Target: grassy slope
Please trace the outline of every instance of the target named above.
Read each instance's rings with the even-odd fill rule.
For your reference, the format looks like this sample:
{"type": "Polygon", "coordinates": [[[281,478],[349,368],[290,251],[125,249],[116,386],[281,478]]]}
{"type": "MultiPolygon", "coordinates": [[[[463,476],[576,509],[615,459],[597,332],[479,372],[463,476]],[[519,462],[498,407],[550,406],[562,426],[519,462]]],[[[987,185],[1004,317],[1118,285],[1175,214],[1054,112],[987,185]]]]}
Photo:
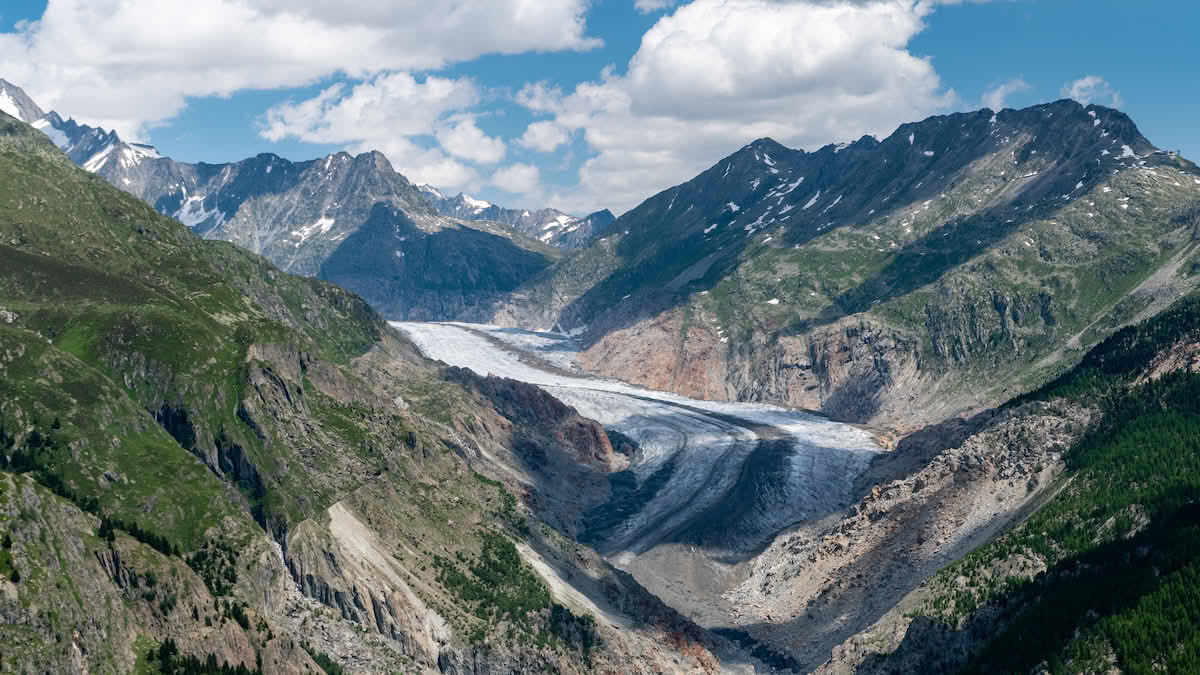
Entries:
{"type": "MultiPolygon", "coordinates": [[[[203,242],[174,221],[72,165],[43,135],[12,119],[0,115],[0,306],[7,312],[0,326],[0,422],[10,447],[37,458],[31,475],[75,501],[186,554],[214,541],[240,551],[261,532],[251,518],[252,506],[274,513],[276,521],[294,521],[323,506],[306,498],[304,475],[288,476],[285,445],[268,443],[238,418],[237,407],[247,385],[246,353],[252,343],[282,343],[334,363],[347,363],[377,342],[383,324],[363,301],[329,284],[282,275],[264,261],[229,244],[203,242]],[[264,497],[229,477],[223,480],[201,459],[218,432],[244,447],[275,489],[264,497]],[[151,415],[166,402],[184,412],[196,443],[184,443],[151,415]],[[34,433],[54,440],[34,449],[34,433]]],[[[69,635],[79,621],[69,606],[34,613],[20,621],[69,635]]],[[[20,546],[17,566],[36,576],[41,561],[20,546]]],[[[128,625],[131,617],[109,612],[107,626],[128,625]]],[[[28,581],[18,586],[27,603],[37,594],[28,581]]],[[[119,644],[113,654],[92,654],[96,658],[121,660],[119,644]]]]}
{"type": "MultiPolygon", "coordinates": [[[[228,573],[229,563],[190,564],[213,593],[256,603],[254,563],[269,550],[260,524],[280,539],[285,531],[324,526],[327,507],[341,499],[392,537],[424,538],[409,566],[420,594],[457,628],[458,639],[483,640],[505,615],[438,586],[433,551],[470,560],[498,536],[531,537],[509,494],[497,511],[496,484],[476,480],[451,451],[492,413],[459,386],[450,384],[390,336],[376,313],[357,297],[321,281],[284,275],[261,259],[224,242],[203,241],[148,206],[71,165],[38,131],[0,115],[0,445],[0,454],[34,456],[34,468],[20,467],[12,480],[55,485],[68,501],[37,489],[69,516],[76,537],[67,547],[89,558],[108,550],[97,519],[79,506],[119,522],[116,543],[133,541],[122,532],[136,527],[147,540],[159,538],[189,561],[202,550],[210,561],[232,553],[239,581],[230,586],[210,578],[228,573]],[[400,351],[382,372],[354,360],[375,346],[400,351]],[[234,447],[252,468],[239,467],[234,447]],[[408,405],[391,403],[398,394],[408,405]]],[[[114,609],[79,637],[94,668],[119,670],[128,665],[134,640],[142,647],[164,638],[165,611],[136,592],[112,596],[126,607],[114,609]],[[105,639],[114,642],[111,650],[96,647],[105,639]]],[[[52,650],[42,638],[72,634],[86,609],[69,603],[61,582],[51,590],[22,581],[14,597],[36,608],[9,627],[24,636],[21,649],[0,649],[0,671],[18,654],[46,653],[49,665],[64,663],[67,644],[52,650]],[[48,592],[49,603],[37,609],[36,593],[48,592]]],[[[579,641],[591,629],[552,607],[543,589],[535,594],[546,616],[529,624],[538,645],[579,641]]],[[[0,560],[0,566],[36,575],[47,568],[24,541],[0,560]]],[[[142,546],[153,568],[166,570],[181,560],[142,546]]],[[[509,560],[500,575],[522,580],[521,594],[528,590],[527,569],[509,560]]],[[[500,624],[507,637],[495,643],[534,644],[500,624]]],[[[194,624],[174,629],[202,640],[209,632],[194,624]]],[[[69,571],[96,581],[94,562],[69,571]]],[[[247,630],[260,655],[266,638],[247,630]]]]}

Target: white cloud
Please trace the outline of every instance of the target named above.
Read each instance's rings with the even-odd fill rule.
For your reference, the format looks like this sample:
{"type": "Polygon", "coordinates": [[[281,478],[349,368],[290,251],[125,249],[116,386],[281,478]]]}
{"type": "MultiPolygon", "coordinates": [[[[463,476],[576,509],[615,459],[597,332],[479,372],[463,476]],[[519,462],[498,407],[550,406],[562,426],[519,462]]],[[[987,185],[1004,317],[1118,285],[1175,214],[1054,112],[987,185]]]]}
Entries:
{"type": "Polygon", "coordinates": [[[660,10],[665,9],[675,4],[676,0],[635,0],[635,8],[642,13],[648,13],[660,10]]]}
{"type": "Polygon", "coordinates": [[[471,187],[477,183],[477,171],[446,154],[482,162],[497,162],[504,154],[504,141],[487,137],[478,129],[473,119],[459,112],[480,102],[480,92],[471,80],[428,76],[421,82],[408,73],[388,73],[348,88],[343,85],[335,85],[304,101],[279,104],[268,110],[261,121],[260,135],[275,142],[289,137],[314,143],[343,145],[356,152],[376,149],[382,151],[399,170],[412,180],[450,189],[471,187]],[[425,147],[416,140],[435,135],[445,149],[425,147]]]}
{"type": "Polygon", "coordinates": [[[1060,93],[1065,97],[1073,99],[1085,105],[1092,103],[1118,108],[1122,106],[1123,101],[1119,93],[1103,78],[1093,75],[1089,75],[1065,84],[1060,93]]]}
{"type": "Polygon", "coordinates": [[[1004,109],[1007,98],[1013,94],[1032,89],[1032,86],[1025,81],[1022,77],[1017,77],[997,85],[986,90],[981,97],[981,102],[983,107],[996,111],[1004,109]]]}
{"type": "Polygon", "coordinates": [[[482,164],[494,164],[502,159],[507,149],[502,139],[487,136],[476,124],[472,116],[457,116],[447,123],[439,125],[435,132],[435,136],[443,148],[452,155],[482,164]]]}
{"type": "Polygon", "coordinates": [[[862,134],[887,135],[899,124],[945,109],[956,100],[953,92],[946,91],[931,63],[908,52],[907,42],[922,29],[933,4],[906,0],[814,0],[783,2],[771,0],[696,0],[660,18],[646,34],[623,75],[606,70],[597,81],[582,83],[568,94],[540,85],[526,86],[516,100],[568,130],[581,130],[592,155],[581,167],[579,184],[552,199],[566,209],[584,212],[607,206],[620,213],[654,192],[686,180],[756,137],[768,136],[789,145],[812,149],[825,143],[859,138],[862,134]]]}
{"type": "Polygon", "coordinates": [[[539,121],[530,124],[518,142],[521,146],[542,152],[552,152],[567,141],[569,137],[567,130],[552,121],[539,121]]]}
{"type": "Polygon", "coordinates": [[[429,2],[425,0],[375,0],[347,3],[306,0],[50,0],[41,20],[18,25],[13,33],[0,33],[0,74],[26,89],[40,104],[89,123],[117,128],[124,136],[136,137],[182,110],[188,97],[227,95],[242,89],[271,89],[303,85],[340,73],[362,79],[391,70],[433,70],[485,54],[589,49],[600,43],[584,34],[588,0],[492,0],[488,2],[429,2]]]}
{"type": "Polygon", "coordinates": [[[540,171],[537,166],[521,163],[517,163],[494,171],[491,182],[505,191],[516,194],[527,194],[532,193],[538,189],[540,182],[540,171]]]}

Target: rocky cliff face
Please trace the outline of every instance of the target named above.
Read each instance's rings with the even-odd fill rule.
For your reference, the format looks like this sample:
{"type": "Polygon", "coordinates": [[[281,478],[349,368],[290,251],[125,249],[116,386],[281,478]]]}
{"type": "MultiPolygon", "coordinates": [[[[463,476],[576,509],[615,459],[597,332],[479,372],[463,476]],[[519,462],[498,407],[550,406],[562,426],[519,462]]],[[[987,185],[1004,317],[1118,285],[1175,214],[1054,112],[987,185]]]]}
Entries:
{"type": "Polygon", "coordinates": [[[999,413],[984,413],[969,421],[955,421],[908,436],[860,481],[864,497],[844,513],[820,523],[808,524],[780,537],[755,562],[747,578],[730,596],[743,610],[748,632],[769,644],[787,645],[806,671],[815,669],[833,654],[836,667],[826,664],[821,672],[853,672],[852,657],[865,643],[889,640],[907,608],[900,601],[944,565],[962,557],[1003,530],[1026,509],[1038,503],[1064,469],[1063,456],[1096,420],[1097,412],[1060,401],[1050,405],[1033,404],[999,413]],[[841,643],[862,632],[852,643],[841,643]],[[880,615],[889,617],[877,625],[880,615]]]}
{"type": "Polygon", "coordinates": [[[752,143],[689,182],[658,194],[620,218],[603,237],[527,283],[495,315],[496,322],[577,332],[589,346],[584,362],[601,374],[636,373],[643,383],[696,395],[805,405],[847,420],[911,426],[986,407],[1044,379],[1120,324],[1165,308],[1195,285],[1193,266],[1195,222],[1189,217],[1200,197],[1200,171],[1188,161],[1155,150],[1126,115],[1111,109],[1064,101],[1025,109],[956,114],[904,125],[884,141],[869,138],[809,153],[785,148],[767,139],[752,143]]]}
{"type": "Polygon", "coordinates": [[[525,280],[547,267],[550,261],[545,251],[525,248],[515,236],[498,230],[489,231],[477,229],[488,224],[455,225],[430,232],[423,230],[406,211],[386,204],[377,204],[364,222],[321,262],[319,276],[359,293],[388,318],[419,320],[458,320],[479,321],[489,316],[493,303],[525,280]]]}

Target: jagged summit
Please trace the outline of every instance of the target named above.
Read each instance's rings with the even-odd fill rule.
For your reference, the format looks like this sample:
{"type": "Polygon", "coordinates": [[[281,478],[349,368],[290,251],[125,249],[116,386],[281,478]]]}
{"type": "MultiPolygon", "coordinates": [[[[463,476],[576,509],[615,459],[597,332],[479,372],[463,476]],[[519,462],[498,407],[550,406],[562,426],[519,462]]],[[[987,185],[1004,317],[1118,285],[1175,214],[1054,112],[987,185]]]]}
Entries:
{"type": "Polygon", "coordinates": [[[116,132],[80,124],[52,112],[38,117],[33,123],[76,164],[146,202],[205,238],[226,240],[265,257],[288,272],[324,278],[361,294],[390,318],[481,319],[488,302],[550,265],[558,251],[503,225],[444,216],[377,150],[354,155],[343,151],[296,163],[269,152],[231,163],[185,163],[161,155],[152,145],[124,142],[116,132]]]}
{"type": "Polygon", "coordinates": [[[577,248],[585,245],[616,218],[606,209],[582,217],[574,216],[552,208],[530,209],[508,208],[475,198],[462,192],[453,197],[447,197],[444,192],[430,185],[425,184],[417,186],[433,207],[441,214],[473,221],[489,221],[501,223],[547,244],[562,248],[577,248]]]}
{"type": "Polygon", "coordinates": [[[0,77],[0,111],[27,123],[33,123],[46,115],[43,111],[21,88],[0,77]]]}

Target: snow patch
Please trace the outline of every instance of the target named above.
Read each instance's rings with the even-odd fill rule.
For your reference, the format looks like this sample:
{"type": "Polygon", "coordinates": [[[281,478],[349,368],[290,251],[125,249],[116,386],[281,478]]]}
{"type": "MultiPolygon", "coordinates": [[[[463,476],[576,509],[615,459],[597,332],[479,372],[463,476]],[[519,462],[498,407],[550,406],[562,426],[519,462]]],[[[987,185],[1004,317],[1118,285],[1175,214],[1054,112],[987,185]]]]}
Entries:
{"type": "Polygon", "coordinates": [[[915,140],[915,133],[911,133],[908,137],[908,141],[910,145],[913,145],[915,140]]]}
{"type": "Polygon", "coordinates": [[[477,200],[463,193],[462,197],[465,204],[469,207],[475,209],[474,213],[478,213],[492,205],[488,202],[483,200],[477,200]]]}
{"type": "Polygon", "coordinates": [[[224,221],[224,214],[217,209],[207,210],[204,207],[205,194],[189,196],[174,215],[174,218],[190,228],[196,227],[216,215],[218,225],[224,221]]]}
{"type": "Polygon", "coordinates": [[[802,210],[807,210],[817,202],[821,195],[821,191],[819,190],[802,208],[802,210]]]}
{"type": "Polygon", "coordinates": [[[766,304],[774,305],[778,305],[781,301],[777,298],[774,298],[766,302],[766,304]]]}
{"type": "Polygon", "coordinates": [[[435,188],[427,184],[423,184],[418,186],[418,190],[419,189],[436,197],[439,199],[445,199],[444,195],[439,191],[435,188]]]}
{"type": "Polygon", "coordinates": [[[103,166],[114,149],[115,145],[111,143],[99,152],[93,155],[88,161],[84,163],[83,168],[92,173],[98,172],[103,166]]]}
{"type": "Polygon", "coordinates": [[[5,89],[4,91],[0,91],[0,110],[9,115],[19,120],[23,119],[14,100],[5,89]]]}
{"type": "Polygon", "coordinates": [[[790,193],[793,191],[804,181],[804,177],[800,177],[799,179],[792,183],[787,186],[786,189],[778,193],[781,197],[790,193]]]}
{"type": "Polygon", "coordinates": [[[822,211],[822,215],[831,209],[837,206],[837,205],[842,199],[844,195],[840,195],[822,211]]]}
{"type": "Polygon", "coordinates": [[[736,213],[741,209],[738,205],[732,202],[728,202],[727,206],[732,213],[736,213]]]}
{"type": "Polygon", "coordinates": [[[931,157],[935,155],[936,154],[932,151],[927,150],[922,153],[924,156],[931,157]]]}
{"type": "Polygon", "coordinates": [[[713,224],[708,227],[704,229],[703,233],[707,235],[708,234],[719,226],[718,224],[713,224]]]}
{"type": "Polygon", "coordinates": [[[1119,158],[1136,158],[1137,156],[1129,145],[1122,145],[1122,153],[1119,158]]]}
{"type": "Polygon", "coordinates": [[[291,235],[297,236],[301,239],[296,245],[297,247],[315,234],[325,234],[334,226],[335,219],[323,216],[313,224],[305,226],[291,232],[291,235]]]}
{"type": "Polygon", "coordinates": [[[54,126],[45,118],[34,121],[31,126],[41,131],[49,137],[56,146],[64,149],[70,144],[69,140],[65,134],[54,126]]]}
{"type": "Polygon", "coordinates": [[[157,159],[162,157],[153,146],[138,144],[127,144],[121,151],[119,158],[119,162],[122,168],[129,169],[140,165],[143,160],[148,159],[157,159]]]}

